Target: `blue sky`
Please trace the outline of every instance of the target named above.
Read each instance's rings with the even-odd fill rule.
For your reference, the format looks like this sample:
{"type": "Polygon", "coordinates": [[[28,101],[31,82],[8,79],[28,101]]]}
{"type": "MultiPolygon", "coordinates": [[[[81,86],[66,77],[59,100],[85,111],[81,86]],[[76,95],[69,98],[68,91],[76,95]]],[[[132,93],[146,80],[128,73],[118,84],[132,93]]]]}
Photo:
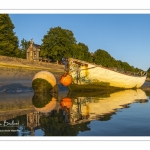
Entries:
{"type": "Polygon", "coordinates": [[[77,42],[81,42],[88,46],[90,52],[94,52],[98,49],[106,50],[109,54],[117,60],[128,62],[131,66],[137,67],[146,71],[150,66],[150,24],[150,14],[10,14],[10,17],[15,27],[14,31],[16,32],[16,36],[18,36],[19,40],[23,39],[30,40],[32,37],[36,44],[42,44],[42,40],[44,35],[52,28],[60,26],[62,28],[70,30],[74,33],[74,37],[76,38],[77,42]]]}

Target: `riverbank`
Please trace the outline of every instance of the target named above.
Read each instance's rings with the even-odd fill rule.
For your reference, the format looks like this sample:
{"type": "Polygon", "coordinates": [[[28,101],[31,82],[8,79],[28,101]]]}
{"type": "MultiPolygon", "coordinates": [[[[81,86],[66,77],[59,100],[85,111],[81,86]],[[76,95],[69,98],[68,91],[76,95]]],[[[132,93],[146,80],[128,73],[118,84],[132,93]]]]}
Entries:
{"type": "MultiPolygon", "coordinates": [[[[30,69],[17,69],[7,68],[3,68],[3,71],[0,67],[0,74],[1,72],[0,79],[0,93],[12,93],[29,92],[33,92],[32,85],[32,80],[35,74],[40,71],[45,70],[50,71],[46,69],[28,70],[30,69]]],[[[60,75],[63,73],[63,69],[62,68],[62,72],[53,72],[57,80],[57,84],[58,84],[60,88],[60,92],[62,92],[68,88],[61,85],[60,86],[59,79],[60,75]]],[[[148,82],[146,81],[141,88],[142,90],[146,91],[150,91],[150,82],[148,82]]]]}
{"type": "Polygon", "coordinates": [[[32,86],[32,80],[35,74],[39,72],[40,71],[48,71],[52,73],[53,73],[57,80],[58,82],[59,76],[63,74],[64,70],[64,65],[62,65],[54,63],[50,63],[35,61],[31,61],[23,59],[10,57],[2,56],[0,56],[0,93],[11,93],[28,92],[33,91],[32,86]]]}
{"type": "MultiPolygon", "coordinates": [[[[60,64],[42,62],[34,61],[30,61],[22,59],[9,57],[4,56],[0,56],[0,93],[13,93],[28,92],[32,91],[33,93],[32,84],[32,80],[35,74],[39,72],[40,71],[48,71],[52,73],[53,73],[57,80],[57,84],[59,84],[59,86],[61,94],[62,93],[65,91],[67,91],[67,88],[63,86],[62,87],[59,83],[59,77],[63,74],[64,70],[64,65],[58,65],[60,64]]],[[[150,91],[150,82],[146,81],[142,87],[140,88],[145,91],[150,91]]]]}

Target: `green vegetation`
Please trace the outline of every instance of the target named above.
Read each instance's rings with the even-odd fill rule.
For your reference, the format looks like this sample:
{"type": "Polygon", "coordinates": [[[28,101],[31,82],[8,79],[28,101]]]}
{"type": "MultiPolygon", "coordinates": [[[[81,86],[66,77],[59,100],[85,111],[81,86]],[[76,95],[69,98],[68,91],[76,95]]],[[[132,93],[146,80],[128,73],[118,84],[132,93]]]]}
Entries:
{"type": "Polygon", "coordinates": [[[20,57],[25,59],[26,57],[26,51],[30,44],[30,41],[28,41],[23,38],[21,41],[20,47],[21,53],[20,57]]]}
{"type": "Polygon", "coordinates": [[[104,93],[110,93],[122,90],[126,90],[123,88],[122,88],[110,86],[109,85],[108,83],[104,84],[106,83],[101,83],[97,84],[83,84],[85,85],[71,84],[69,85],[68,88],[70,92],[74,91],[76,92],[80,92],[91,91],[89,92],[94,91],[94,92],[97,91],[101,93],[101,94],[104,93]]]}
{"type": "Polygon", "coordinates": [[[17,57],[20,55],[20,50],[18,48],[18,37],[14,35],[16,34],[13,32],[14,26],[9,16],[10,15],[4,14],[0,14],[0,55],[8,56],[17,57]]]}
{"type": "Polygon", "coordinates": [[[105,91],[106,90],[102,90],[98,91],[92,91],[88,92],[84,91],[78,92],[80,91],[73,91],[68,93],[67,96],[67,97],[71,98],[86,97],[98,97],[103,98],[110,97],[111,92],[105,91]]]}
{"type": "Polygon", "coordinates": [[[98,120],[101,121],[106,121],[111,120],[113,114],[114,115],[117,113],[113,112],[109,112],[111,113],[107,113],[101,116],[100,116],[98,120]]]}
{"type": "Polygon", "coordinates": [[[83,60],[90,62],[93,62],[92,59],[91,55],[89,51],[88,46],[87,46],[83,43],[79,42],[77,45],[76,40],[72,31],[65,29],[60,28],[62,27],[56,27],[54,28],[50,28],[50,29],[47,33],[43,38],[42,40],[43,42],[41,46],[41,56],[50,58],[55,61],[61,61],[62,58],[66,58],[73,57],[78,59],[83,60]]]}
{"type": "Polygon", "coordinates": [[[47,35],[44,35],[44,37],[42,40],[43,42],[41,46],[41,55],[44,57],[48,57],[56,61],[56,60],[59,61],[64,57],[66,58],[71,57],[81,60],[93,63],[104,66],[104,67],[115,68],[120,71],[131,72],[137,73],[141,71],[143,71],[142,70],[129,65],[127,62],[123,62],[120,60],[115,60],[107,51],[100,49],[96,50],[93,54],[89,52],[89,50],[88,46],[83,43],[79,42],[80,43],[76,43],[76,40],[72,31],[65,29],[60,28],[62,27],[54,27],[56,28],[52,28],[48,31],[47,35]]]}
{"type": "Polygon", "coordinates": [[[11,69],[19,70],[24,71],[37,71],[46,70],[52,72],[50,73],[61,74],[63,73],[63,69],[62,72],[60,69],[56,70],[55,70],[52,68],[46,68],[41,66],[41,67],[28,66],[18,65],[12,64],[14,65],[0,63],[0,68],[11,69]]]}
{"type": "Polygon", "coordinates": [[[51,91],[53,87],[52,86],[49,82],[44,79],[38,78],[32,81],[32,86],[34,90],[35,93],[47,93],[51,91]]]}
{"type": "MultiPolygon", "coordinates": [[[[94,53],[90,53],[89,50],[88,46],[81,42],[77,43],[76,39],[72,31],[67,29],[64,29],[58,26],[59,27],[50,28],[46,35],[43,36],[41,47],[41,51],[40,55],[43,57],[52,59],[54,61],[61,61],[63,57],[64,58],[68,58],[71,57],[93,63],[104,66],[105,67],[116,68],[119,70],[123,71],[128,72],[128,71],[136,73],[142,71],[142,70],[129,65],[127,62],[123,62],[120,60],[115,60],[107,51],[100,49],[96,50],[94,53]]],[[[18,43],[18,38],[13,31],[14,27],[15,28],[8,14],[0,14],[0,55],[15,57],[26,58],[26,50],[28,47],[30,42],[26,40],[23,38],[21,41],[20,47],[19,47],[18,43]]],[[[148,72],[148,76],[150,77],[150,72],[148,72]]]]}
{"type": "Polygon", "coordinates": [[[37,108],[41,108],[46,106],[52,99],[52,95],[50,94],[45,94],[41,93],[43,94],[35,93],[32,99],[32,101],[33,105],[37,108]]]}
{"type": "Polygon", "coordinates": [[[93,62],[93,58],[92,58],[88,48],[88,46],[83,43],[80,43],[80,42],[76,45],[76,49],[74,50],[73,57],[77,59],[89,62],[93,62]]]}
{"type": "Polygon", "coordinates": [[[147,77],[149,77],[150,79],[150,67],[147,71],[147,77]]]}
{"type": "Polygon", "coordinates": [[[149,98],[150,98],[150,87],[148,90],[144,90],[142,87],[142,91],[143,89],[144,91],[149,98]]]}
{"type": "Polygon", "coordinates": [[[116,60],[112,57],[111,56],[109,53],[104,50],[98,49],[98,50],[94,52],[94,56],[93,59],[94,63],[99,64],[97,65],[101,65],[107,67],[117,67],[117,65],[116,60]]]}
{"type": "Polygon", "coordinates": [[[0,55],[14,57],[22,58],[26,58],[26,50],[28,42],[27,41],[23,39],[21,42],[21,48],[19,48],[19,41],[17,36],[15,36],[15,32],[13,30],[15,27],[10,18],[8,14],[0,14],[0,55]]]}
{"type": "Polygon", "coordinates": [[[80,131],[86,131],[91,129],[88,126],[90,122],[80,123],[82,124],[71,125],[65,122],[65,117],[61,111],[59,112],[58,112],[55,110],[52,111],[50,116],[44,116],[41,118],[40,119],[40,125],[42,130],[44,131],[46,137],[47,136],[77,136],[80,131]]]}
{"type": "Polygon", "coordinates": [[[137,68],[133,68],[135,67],[129,65],[127,62],[123,62],[120,60],[115,60],[108,52],[104,50],[99,49],[96,51],[95,52],[93,56],[93,62],[96,64],[104,66],[104,67],[115,68],[120,71],[124,71],[126,72],[128,71],[137,73],[138,72],[143,70],[137,68]]]}
{"type": "Polygon", "coordinates": [[[73,51],[75,48],[76,44],[76,40],[74,36],[72,31],[65,29],[60,28],[62,27],[56,27],[54,28],[50,28],[50,29],[47,33],[43,38],[42,40],[43,42],[41,46],[41,55],[45,57],[48,57],[56,61],[61,60],[63,56],[64,57],[72,57],[73,51]]]}

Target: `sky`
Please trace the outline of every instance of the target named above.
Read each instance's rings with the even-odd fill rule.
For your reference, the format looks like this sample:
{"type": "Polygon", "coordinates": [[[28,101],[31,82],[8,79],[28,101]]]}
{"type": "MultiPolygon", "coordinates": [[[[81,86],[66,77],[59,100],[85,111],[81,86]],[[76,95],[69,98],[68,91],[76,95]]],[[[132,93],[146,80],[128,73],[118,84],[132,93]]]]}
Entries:
{"type": "Polygon", "coordinates": [[[35,44],[42,44],[42,40],[44,36],[52,28],[60,26],[61,28],[71,30],[76,38],[77,43],[79,42],[83,43],[88,46],[90,52],[94,52],[99,49],[102,49],[108,52],[111,56],[117,60],[120,60],[128,63],[132,66],[136,67],[145,71],[147,71],[150,66],[150,14],[90,14],[73,14],[68,14],[9,14],[10,17],[15,27],[14,31],[20,42],[24,38],[25,40],[29,40],[33,38],[35,44]]]}

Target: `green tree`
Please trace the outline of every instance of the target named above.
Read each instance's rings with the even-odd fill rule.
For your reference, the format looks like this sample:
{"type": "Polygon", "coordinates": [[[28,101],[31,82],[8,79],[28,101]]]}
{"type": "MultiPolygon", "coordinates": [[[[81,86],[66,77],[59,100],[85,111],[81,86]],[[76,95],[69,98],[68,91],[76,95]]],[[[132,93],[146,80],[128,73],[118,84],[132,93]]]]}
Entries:
{"type": "Polygon", "coordinates": [[[20,47],[21,53],[21,58],[26,58],[26,51],[30,44],[30,41],[28,41],[23,38],[21,41],[20,47]]]}
{"type": "Polygon", "coordinates": [[[108,52],[104,50],[98,49],[98,50],[94,52],[94,63],[97,64],[107,67],[116,67],[117,64],[115,59],[112,57],[111,56],[108,52]]]}
{"type": "Polygon", "coordinates": [[[50,28],[50,29],[44,37],[43,36],[42,42],[43,42],[41,46],[41,56],[48,57],[49,57],[56,61],[57,60],[61,60],[62,57],[72,57],[73,53],[73,51],[76,47],[76,40],[72,31],[65,29],[60,28],[62,27],[57,27],[53,28],[50,28]]]}
{"type": "Polygon", "coordinates": [[[75,58],[86,61],[91,62],[92,62],[92,58],[90,53],[89,50],[88,46],[83,43],[78,42],[80,43],[77,44],[77,48],[75,49],[76,51],[75,50],[73,54],[74,58],[75,58]]]}
{"type": "Polygon", "coordinates": [[[93,58],[93,62],[96,64],[101,65],[105,67],[107,67],[114,68],[114,67],[121,71],[125,71],[134,72],[136,73],[143,70],[136,68],[135,68],[127,63],[128,62],[123,62],[120,60],[115,60],[108,52],[104,50],[98,49],[98,50],[94,52],[93,58]]]}
{"type": "Polygon", "coordinates": [[[146,71],[150,73],[150,68],[146,71]]]}
{"type": "Polygon", "coordinates": [[[150,67],[147,71],[147,77],[149,77],[150,79],[150,67]]]}
{"type": "Polygon", "coordinates": [[[18,48],[18,38],[19,37],[15,36],[15,32],[13,32],[14,26],[8,14],[0,14],[0,55],[10,56],[15,57],[19,57],[20,53],[20,50],[18,48]]]}

